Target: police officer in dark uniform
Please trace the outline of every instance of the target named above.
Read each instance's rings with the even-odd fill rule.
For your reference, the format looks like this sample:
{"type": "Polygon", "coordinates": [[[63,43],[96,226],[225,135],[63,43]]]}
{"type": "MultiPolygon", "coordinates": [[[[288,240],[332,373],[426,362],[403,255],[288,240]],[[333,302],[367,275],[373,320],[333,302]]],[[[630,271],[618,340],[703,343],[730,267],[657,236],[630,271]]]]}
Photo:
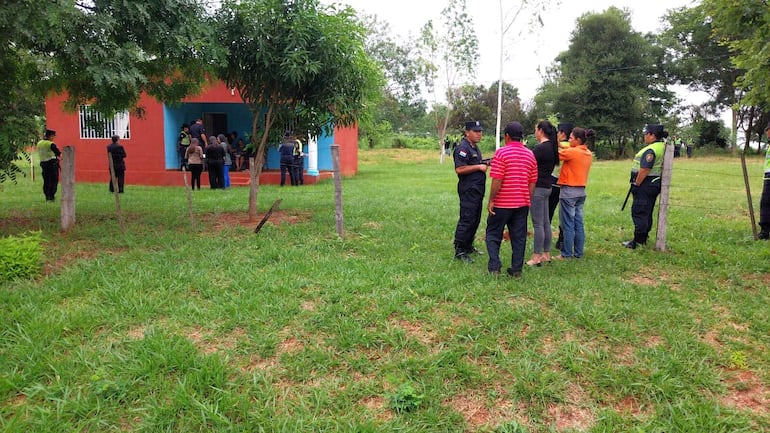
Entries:
{"type": "Polygon", "coordinates": [[[644,130],[644,141],[647,146],[643,148],[635,155],[631,172],[631,191],[633,195],[633,203],[631,209],[632,217],[635,227],[633,240],[622,242],[624,246],[634,250],[637,246],[646,244],[652,226],[654,205],[661,190],[661,177],[663,169],[663,159],[665,147],[665,140],[668,136],[668,132],[664,130],[664,126],[660,124],[647,124],[644,130]]]}
{"type": "Polygon", "coordinates": [[[764,129],[764,133],[766,134],[768,143],[766,153],[764,164],[764,169],[763,188],[760,201],[759,220],[760,231],[758,234],[758,239],[765,240],[770,239],[770,121],[764,129]]]}
{"type": "Polygon", "coordinates": [[[454,150],[453,155],[455,167],[455,171],[458,176],[458,183],[457,188],[460,204],[459,218],[455,233],[455,258],[467,262],[472,262],[471,253],[482,254],[472,245],[481,219],[486,182],[486,172],[488,168],[488,164],[482,161],[482,155],[478,145],[482,136],[483,127],[479,121],[470,121],[465,124],[465,136],[454,150]]]}

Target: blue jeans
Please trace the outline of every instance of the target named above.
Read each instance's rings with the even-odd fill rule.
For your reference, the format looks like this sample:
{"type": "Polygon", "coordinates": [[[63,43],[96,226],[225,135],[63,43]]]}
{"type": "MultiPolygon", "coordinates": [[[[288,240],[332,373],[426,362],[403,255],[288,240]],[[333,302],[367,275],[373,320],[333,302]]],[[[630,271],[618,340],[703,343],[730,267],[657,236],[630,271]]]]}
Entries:
{"type": "Polygon", "coordinates": [[[573,198],[560,198],[560,212],[559,216],[564,238],[561,253],[562,257],[571,257],[578,258],[582,257],[584,253],[585,233],[584,229],[583,208],[586,196],[573,198]]]}
{"type": "Polygon", "coordinates": [[[510,272],[521,272],[523,267],[526,246],[527,228],[527,222],[529,211],[529,207],[525,207],[516,208],[494,208],[495,215],[489,215],[487,219],[486,238],[486,244],[489,257],[488,268],[489,272],[500,272],[502,265],[499,257],[499,253],[504,229],[507,225],[509,232],[512,252],[510,272]]]}

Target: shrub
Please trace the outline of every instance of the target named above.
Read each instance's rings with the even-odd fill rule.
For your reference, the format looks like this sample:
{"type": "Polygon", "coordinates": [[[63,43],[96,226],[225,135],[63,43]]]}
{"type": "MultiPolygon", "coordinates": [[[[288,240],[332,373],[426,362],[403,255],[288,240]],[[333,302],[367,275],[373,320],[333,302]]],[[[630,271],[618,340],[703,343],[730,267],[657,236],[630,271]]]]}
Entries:
{"type": "Polygon", "coordinates": [[[41,235],[39,231],[17,237],[0,238],[0,282],[9,281],[18,278],[24,278],[39,275],[42,258],[41,235]]]}

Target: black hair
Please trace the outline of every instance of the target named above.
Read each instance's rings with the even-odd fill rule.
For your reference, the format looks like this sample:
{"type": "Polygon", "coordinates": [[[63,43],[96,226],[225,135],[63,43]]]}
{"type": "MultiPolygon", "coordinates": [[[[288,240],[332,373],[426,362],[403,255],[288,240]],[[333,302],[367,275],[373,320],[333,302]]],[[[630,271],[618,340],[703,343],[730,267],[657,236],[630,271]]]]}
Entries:
{"type": "Polygon", "coordinates": [[[663,130],[659,132],[648,132],[651,134],[655,136],[656,138],[656,140],[662,140],[670,136],[668,131],[664,129],[665,130],[663,130]]]}
{"type": "Polygon", "coordinates": [[[580,127],[576,127],[572,130],[571,135],[577,139],[581,141],[582,144],[586,144],[592,146],[594,145],[596,136],[594,129],[585,129],[580,127]]]}
{"type": "Polygon", "coordinates": [[[550,121],[546,120],[542,120],[537,124],[536,128],[539,129],[545,133],[552,146],[552,150],[555,161],[555,165],[559,166],[558,145],[558,132],[556,128],[550,121]]]}

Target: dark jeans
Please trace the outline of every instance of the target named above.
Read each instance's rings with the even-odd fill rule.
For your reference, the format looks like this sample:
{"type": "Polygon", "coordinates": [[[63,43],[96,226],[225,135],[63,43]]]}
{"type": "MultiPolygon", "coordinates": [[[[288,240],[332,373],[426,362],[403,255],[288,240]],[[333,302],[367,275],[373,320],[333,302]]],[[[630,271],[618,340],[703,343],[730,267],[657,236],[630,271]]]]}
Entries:
{"type": "Polygon", "coordinates": [[[53,201],[58,188],[59,176],[59,166],[57,158],[52,160],[41,162],[40,165],[42,170],[43,186],[43,190],[46,200],[53,201]]]}
{"type": "Polygon", "coordinates": [[[490,214],[487,219],[486,238],[487,251],[489,256],[488,269],[491,272],[500,272],[502,264],[499,257],[500,248],[504,229],[507,225],[509,232],[512,252],[511,263],[509,270],[510,273],[521,272],[523,267],[526,246],[527,228],[527,223],[529,211],[529,207],[522,207],[513,209],[501,208],[494,208],[495,215],[490,214]]]}
{"type": "Polygon", "coordinates": [[[201,187],[201,176],[203,169],[203,164],[189,164],[189,169],[191,173],[191,189],[195,189],[196,184],[199,191],[201,187]]]}
{"type": "Polygon", "coordinates": [[[303,158],[295,158],[293,164],[294,176],[297,185],[304,185],[303,168],[303,158]]]}
{"type": "MultiPolygon", "coordinates": [[[[123,194],[124,190],[125,172],[125,168],[121,169],[115,169],[115,176],[117,180],[118,186],[118,192],[123,194]]],[[[114,193],[114,186],[111,178],[109,184],[109,191],[114,193]]]]}
{"type": "Polygon", "coordinates": [[[211,189],[224,189],[224,177],[223,172],[224,160],[209,160],[207,165],[208,165],[209,180],[211,189]]]}
{"type": "Polygon", "coordinates": [[[631,210],[632,218],[635,227],[633,240],[638,243],[646,244],[653,222],[653,214],[655,202],[661,190],[661,183],[659,179],[654,182],[645,179],[643,183],[633,191],[633,202],[631,210]]]}
{"type": "Polygon", "coordinates": [[[762,231],[766,232],[770,232],[770,176],[767,176],[764,180],[762,194],[761,193],[759,216],[759,225],[762,231]]]}
{"type": "Polygon", "coordinates": [[[484,191],[484,185],[470,185],[472,186],[458,184],[458,193],[460,200],[459,218],[456,228],[454,241],[456,253],[461,252],[470,252],[474,249],[473,244],[476,233],[480,224],[483,205],[484,191]]]}
{"type": "Polygon", "coordinates": [[[293,162],[287,162],[281,161],[280,166],[280,185],[283,186],[285,185],[285,181],[286,173],[288,172],[290,179],[291,185],[296,185],[297,181],[295,177],[295,172],[293,168],[293,162]]]}

